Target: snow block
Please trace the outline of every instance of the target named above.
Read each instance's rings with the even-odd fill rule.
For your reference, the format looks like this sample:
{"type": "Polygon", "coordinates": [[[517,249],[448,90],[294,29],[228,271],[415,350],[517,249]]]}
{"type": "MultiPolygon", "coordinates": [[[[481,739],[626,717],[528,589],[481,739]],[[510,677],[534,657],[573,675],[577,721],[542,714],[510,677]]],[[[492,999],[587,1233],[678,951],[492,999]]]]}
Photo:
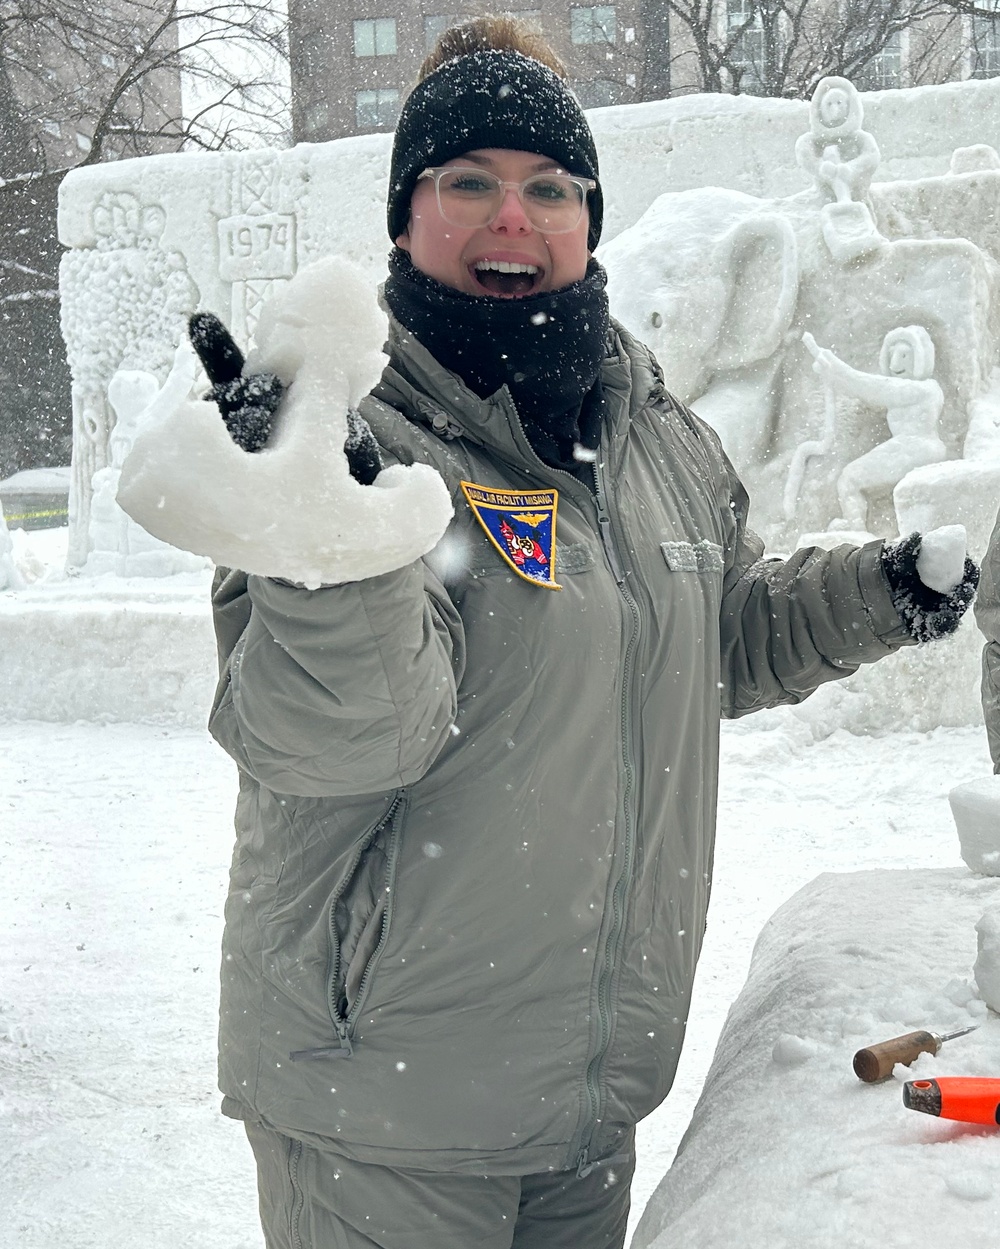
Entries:
{"type": "Polygon", "coordinates": [[[963,460],[929,465],[913,470],[896,485],[894,492],[894,504],[901,535],[915,531],[924,533],[944,525],[959,523],[965,527],[968,537],[968,553],[978,561],[984,557],[997,516],[997,508],[1000,501],[1000,463],[963,460]]]}
{"type": "Polygon", "coordinates": [[[0,594],[0,720],[143,722],[188,727],[205,726],[218,675],[210,608],[211,572],[159,579],[79,578],[29,587],[16,594],[0,594]]]}
{"type": "Polygon", "coordinates": [[[978,940],[978,953],[974,969],[975,978],[980,995],[990,1008],[1000,1014],[1000,905],[987,910],[976,925],[978,940]]]}
{"type": "Polygon", "coordinates": [[[824,873],[793,896],[768,922],[757,941],[746,985],[730,1010],[706,1083],[672,1167],[651,1198],[632,1241],[632,1249],[788,1249],[807,1245],[881,1249],[992,1243],[996,1235],[995,1201],[1000,1175],[996,1134],[913,1113],[902,1105],[901,1081],[945,1075],[980,1075],[1000,1072],[1000,1025],[969,983],[976,954],[976,925],[985,907],[1000,904],[1000,881],[982,879],[960,869],[824,873]],[[860,1083],[852,1069],[853,1054],[864,1046],[922,1028],[941,1033],[975,1023],[979,1030],[946,1044],[936,1057],[923,1054],[909,1069],[898,1065],[892,1080],[871,1086],[860,1083]]]}
{"type": "Polygon", "coordinates": [[[1000,876],[1000,776],[993,775],[956,787],[949,792],[949,800],[959,836],[962,858],[973,871],[984,875],[1000,876]]]}

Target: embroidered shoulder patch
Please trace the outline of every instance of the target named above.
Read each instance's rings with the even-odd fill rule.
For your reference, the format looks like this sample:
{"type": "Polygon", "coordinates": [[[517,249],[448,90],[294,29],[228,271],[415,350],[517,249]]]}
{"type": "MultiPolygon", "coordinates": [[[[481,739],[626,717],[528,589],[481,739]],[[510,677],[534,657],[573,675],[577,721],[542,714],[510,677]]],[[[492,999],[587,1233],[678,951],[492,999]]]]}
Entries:
{"type": "Polygon", "coordinates": [[[518,492],[498,490],[468,482],[461,481],[461,488],[476,518],[501,556],[517,575],[533,584],[555,589],[562,589],[555,581],[556,544],[555,539],[558,492],[554,490],[518,492]]]}
{"type": "Polygon", "coordinates": [[[680,541],[665,541],[660,544],[666,563],[671,570],[677,572],[693,572],[705,574],[720,573],[724,571],[724,563],[722,547],[705,539],[696,544],[680,541]]]}

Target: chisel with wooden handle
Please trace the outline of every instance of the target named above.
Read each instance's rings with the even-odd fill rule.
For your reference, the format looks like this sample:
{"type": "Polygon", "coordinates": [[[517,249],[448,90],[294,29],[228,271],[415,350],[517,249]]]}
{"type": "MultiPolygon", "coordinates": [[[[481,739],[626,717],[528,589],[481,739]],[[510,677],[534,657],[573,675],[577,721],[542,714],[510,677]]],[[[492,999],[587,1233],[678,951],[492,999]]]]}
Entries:
{"type": "Polygon", "coordinates": [[[874,1083],[891,1077],[894,1066],[898,1063],[908,1066],[922,1053],[937,1054],[944,1042],[963,1036],[976,1029],[980,1025],[972,1025],[946,1034],[937,1034],[922,1030],[903,1035],[859,1050],[854,1056],[853,1065],[855,1073],[863,1082],[874,1083]]]}
{"type": "Polygon", "coordinates": [[[943,1118],[965,1122],[1000,1126],[1000,1079],[972,1077],[942,1077],[937,1079],[906,1082],[903,1087],[903,1101],[906,1108],[943,1118]]]}

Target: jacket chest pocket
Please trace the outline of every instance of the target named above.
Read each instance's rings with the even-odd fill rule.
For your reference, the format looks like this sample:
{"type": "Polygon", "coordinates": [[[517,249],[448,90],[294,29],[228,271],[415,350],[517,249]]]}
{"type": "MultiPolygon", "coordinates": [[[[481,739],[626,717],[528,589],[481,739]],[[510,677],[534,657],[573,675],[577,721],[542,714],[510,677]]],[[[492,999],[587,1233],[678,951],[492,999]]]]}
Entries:
{"type": "Polygon", "coordinates": [[[660,543],[660,550],[670,572],[694,573],[711,577],[721,577],[724,571],[724,558],[722,545],[706,538],[696,542],[676,540],[665,540],[660,543]]]}

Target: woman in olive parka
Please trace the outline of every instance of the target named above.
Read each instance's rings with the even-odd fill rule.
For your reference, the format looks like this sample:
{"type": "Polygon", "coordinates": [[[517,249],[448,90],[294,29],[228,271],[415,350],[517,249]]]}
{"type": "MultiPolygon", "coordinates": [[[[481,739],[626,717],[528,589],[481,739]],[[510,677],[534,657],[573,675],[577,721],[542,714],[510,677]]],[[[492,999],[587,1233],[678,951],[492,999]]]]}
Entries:
{"type": "MultiPolygon", "coordinates": [[[[347,454],[355,478],[368,485],[386,463],[432,464],[448,486],[455,512],[446,541],[459,560],[421,559],[379,576],[315,588],[238,572],[220,573],[214,595],[222,674],[210,729],[240,767],[241,785],[223,959],[220,1074],[224,1112],[244,1122],[257,1159],[263,1224],[269,1249],[480,1249],[611,1249],[624,1243],[636,1123],[667,1096],[678,1061],[710,894],[721,718],[802,699],[817,688],[922,637],[951,630],[971,598],[975,570],[951,596],[926,590],[915,571],[920,539],[767,559],[747,523],[748,499],[714,432],[669,395],[652,354],[608,315],[604,272],[593,258],[603,216],[597,153],[585,118],[549,49],[515,23],[484,19],[445,34],[401,111],[389,184],[388,367],[352,422],[347,454]]],[[[192,333],[232,437],[251,454],[264,444],[283,384],[240,374],[230,341],[215,318],[199,317],[192,333]]]]}

